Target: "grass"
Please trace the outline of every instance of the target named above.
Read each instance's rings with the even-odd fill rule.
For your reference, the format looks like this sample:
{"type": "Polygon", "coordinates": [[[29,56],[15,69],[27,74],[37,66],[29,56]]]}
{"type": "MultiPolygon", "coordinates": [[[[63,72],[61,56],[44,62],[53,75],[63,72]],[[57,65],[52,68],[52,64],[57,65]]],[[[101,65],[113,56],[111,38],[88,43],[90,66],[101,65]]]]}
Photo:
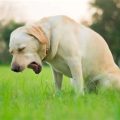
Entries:
{"type": "Polygon", "coordinates": [[[120,93],[116,91],[100,91],[98,95],[94,93],[90,94],[86,93],[85,96],[82,96],[78,98],[75,98],[69,79],[65,77],[64,78],[62,90],[62,94],[57,96],[58,95],[55,95],[54,83],[50,69],[47,67],[45,67],[40,75],[36,75],[30,70],[26,70],[22,73],[17,74],[13,72],[11,72],[9,67],[3,67],[0,67],[0,120],[120,120],[120,93]]]}

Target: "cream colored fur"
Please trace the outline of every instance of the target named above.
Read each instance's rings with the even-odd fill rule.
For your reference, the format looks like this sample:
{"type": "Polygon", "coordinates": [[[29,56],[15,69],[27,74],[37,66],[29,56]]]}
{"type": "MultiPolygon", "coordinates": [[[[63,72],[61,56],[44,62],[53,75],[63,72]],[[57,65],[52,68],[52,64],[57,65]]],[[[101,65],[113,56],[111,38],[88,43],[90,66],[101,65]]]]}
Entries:
{"type": "Polygon", "coordinates": [[[89,84],[93,84],[97,81],[98,84],[102,86],[109,87],[114,87],[119,89],[120,87],[120,71],[116,64],[115,64],[111,53],[107,44],[103,38],[97,33],[92,30],[91,29],[79,24],[73,20],[65,16],[56,16],[52,17],[44,18],[43,19],[33,25],[29,24],[19,28],[14,31],[11,35],[10,42],[9,47],[10,45],[10,51],[13,55],[12,66],[15,62],[21,66],[22,66],[22,70],[26,68],[30,62],[35,61],[41,65],[43,60],[49,63],[52,67],[56,85],[57,90],[61,89],[62,79],[63,75],[65,75],[73,79],[75,90],[77,93],[84,94],[84,88],[85,86],[89,87],[88,83],[89,84]],[[29,34],[31,30],[30,30],[32,26],[34,26],[35,25],[40,31],[42,28],[42,36],[39,32],[36,34],[32,32],[33,37],[29,34]],[[21,52],[18,51],[18,49],[24,47],[24,50],[21,52]],[[45,42],[43,39],[43,37],[47,38],[45,42]],[[48,49],[48,54],[46,54],[46,49],[48,49]],[[38,36],[36,35],[39,34],[38,36]]]}

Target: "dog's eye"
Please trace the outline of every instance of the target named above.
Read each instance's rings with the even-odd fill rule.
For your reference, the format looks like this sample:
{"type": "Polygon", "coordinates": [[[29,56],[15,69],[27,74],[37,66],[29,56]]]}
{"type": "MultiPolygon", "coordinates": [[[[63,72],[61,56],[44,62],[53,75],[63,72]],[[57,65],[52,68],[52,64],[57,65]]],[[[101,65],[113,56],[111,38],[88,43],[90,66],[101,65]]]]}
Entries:
{"type": "Polygon", "coordinates": [[[20,49],[19,47],[18,52],[21,52],[26,48],[24,47],[21,48],[20,49]]]}

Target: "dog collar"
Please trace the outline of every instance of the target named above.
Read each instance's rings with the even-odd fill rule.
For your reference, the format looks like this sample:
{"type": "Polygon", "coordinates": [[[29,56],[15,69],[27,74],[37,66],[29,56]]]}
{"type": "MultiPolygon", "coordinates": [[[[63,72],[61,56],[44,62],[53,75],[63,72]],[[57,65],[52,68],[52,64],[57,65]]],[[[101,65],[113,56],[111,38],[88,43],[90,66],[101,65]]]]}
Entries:
{"type": "Polygon", "coordinates": [[[47,46],[46,51],[46,56],[43,56],[45,57],[41,60],[44,61],[45,61],[45,60],[47,57],[49,52],[49,48],[47,46]]]}

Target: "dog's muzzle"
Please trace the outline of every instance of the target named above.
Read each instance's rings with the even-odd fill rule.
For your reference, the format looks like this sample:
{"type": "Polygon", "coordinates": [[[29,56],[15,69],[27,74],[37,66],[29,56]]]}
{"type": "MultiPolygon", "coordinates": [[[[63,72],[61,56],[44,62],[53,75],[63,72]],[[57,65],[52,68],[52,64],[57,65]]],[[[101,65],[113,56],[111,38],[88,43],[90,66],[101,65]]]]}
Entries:
{"type": "Polygon", "coordinates": [[[16,64],[13,64],[11,68],[12,71],[17,72],[21,72],[23,69],[24,68],[16,64]]]}

